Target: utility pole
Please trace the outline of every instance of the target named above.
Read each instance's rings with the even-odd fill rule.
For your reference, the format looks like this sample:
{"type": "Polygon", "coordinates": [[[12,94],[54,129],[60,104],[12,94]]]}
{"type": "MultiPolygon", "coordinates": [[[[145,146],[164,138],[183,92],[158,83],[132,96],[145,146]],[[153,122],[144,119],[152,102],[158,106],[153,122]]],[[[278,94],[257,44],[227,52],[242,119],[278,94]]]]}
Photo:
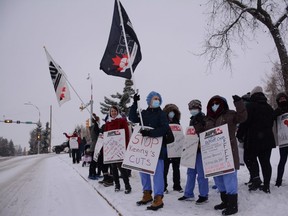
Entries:
{"type": "Polygon", "coordinates": [[[49,136],[49,154],[51,151],[51,147],[52,133],[52,105],[50,105],[50,121],[49,136]]]}

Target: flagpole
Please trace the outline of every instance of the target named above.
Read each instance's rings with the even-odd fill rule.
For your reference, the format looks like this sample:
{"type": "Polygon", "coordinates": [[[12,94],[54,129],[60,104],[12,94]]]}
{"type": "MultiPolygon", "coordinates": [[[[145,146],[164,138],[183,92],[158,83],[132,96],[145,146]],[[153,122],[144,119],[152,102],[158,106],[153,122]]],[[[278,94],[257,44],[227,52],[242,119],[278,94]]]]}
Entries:
{"type": "MultiPolygon", "coordinates": [[[[128,64],[131,72],[131,76],[134,86],[134,88],[136,92],[137,95],[138,93],[138,88],[137,90],[136,85],[134,77],[134,72],[131,64],[130,57],[130,53],[128,47],[128,43],[127,41],[125,29],[123,21],[121,9],[120,4],[120,0],[117,0],[118,10],[120,18],[120,23],[122,27],[125,44],[127,52],[128,58],[128,64]]],[[[140,106],[139,101],[137,101],[137,105],[140,119],[141,127],[145,126],[144,125],[143,122],[142,113],[141,115],[141,110],[140,106]]]]}
{"type": "MultiPolygon", "coordinates": [[[[69,81],[64,72],[64,70],[62,74],[63,76],[68,83],[79,99],[82,103],[83,105],[84,103],[84,102],[80,97],[72,85],[69,81]]],[[[43,46],[44,49],[46,53],[46,55],[48,55],[51,60],[55,66],[55,67],[59,67],[59,66],[54,60],[47,50],[45,46],[43,46]]],[[[91,113],[87,107],[86,106],[86,110],[91,114],[91,113]]]]}

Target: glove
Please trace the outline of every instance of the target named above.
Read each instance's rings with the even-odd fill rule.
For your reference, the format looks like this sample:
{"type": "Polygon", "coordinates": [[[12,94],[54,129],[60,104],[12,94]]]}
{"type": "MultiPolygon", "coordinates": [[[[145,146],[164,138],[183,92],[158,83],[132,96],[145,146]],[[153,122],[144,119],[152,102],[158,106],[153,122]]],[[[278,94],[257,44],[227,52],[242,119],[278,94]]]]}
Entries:
{"type": "Polygon", "coordinates": [[[237,95],[233,95],[232,97],[234,101],[234,102],[238,102],[238,101],[242,100],[241,97],[240,97],[237,95]]]}
{"type": "Polygon", "coordinates": [[[143,137],[148,136],[150,135],[150,131],[148,130],[141,130],[140,133],[141,133],[143,137]]]}
{"type": "Polygon", "coordinates": [[[140,99],[140,95],[139,95],[136,93],[133,97],[134,102],[137,103],[137,101],[141,100],[140,99]]]}

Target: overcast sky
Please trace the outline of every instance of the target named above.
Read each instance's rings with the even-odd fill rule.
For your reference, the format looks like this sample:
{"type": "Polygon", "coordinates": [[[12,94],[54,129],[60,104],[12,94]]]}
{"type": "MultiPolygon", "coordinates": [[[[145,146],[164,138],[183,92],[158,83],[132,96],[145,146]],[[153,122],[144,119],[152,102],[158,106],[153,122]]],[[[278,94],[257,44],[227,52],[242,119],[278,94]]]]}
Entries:
{"type": "MultiPolygon", "coordinates": [[[[93,81],[94,111],[97,115],[104,116],[100,112],[100,103],[104,97],[123,90],[125,79],[106,75],[99,67],[108,39],[113,14],[114,0],[24,0],[0,0],[0,63],[1,67],[0,102],[0,119],[7,119],[38,122],[38,112],[35,107],[23,104],[30,102],[39,108],[43,125],[49,121],[50,104],[53,110],[52,127],[52,146],[60,144],[66,140],[62,133],[73,131],[76,125],[85,124],[85,120],[89,118],[89,112],[79,110],[81,102],[71,88],[71,100],[60,107],[57,102],[43,46],[45,46],[55,61],[60,65],[67,75],[70,82],[86,104],[90,99],[90,82],[87,78],[90,72],[93,81]]],[[[123,5],[132,23],[139,40],[142,51],[142,59],[135,72],[136,87],[140,90],[141,108],[147,108],[146,97],[151,90],[158,91],[163,97],[163,106],[168,103],[176,103],[182,113],[181,123],[183,127],[188,126],[190,116],[187,105],[189,101],[196,98],[201,100],[205,113],[207,101],[214,95],[219,94],[228,100],[230,107],[234,109],[231,96],[235,94],[242,95],[250,91],[257,85],[263,86],[263,79],[270,73],[272,66],[271,60],[277,59],[274,45],[270,37],[261,32],[257,40],[249,42],[245,52],[238,46],[233,46],[237,54],[233,58],[233,73],[216,65],[211,72],[207,73],[207,59],[198,57],[192,54],[201,52],[207,26],[207,8],[197,1],[185,0],[178,1],[172,0],[121,0],[123,5]]],[[[12,139],[15,145],[28,147],[29,133],[35,126],[26,124],[8,124],[0,123],[0,137],[12,139]]]]}

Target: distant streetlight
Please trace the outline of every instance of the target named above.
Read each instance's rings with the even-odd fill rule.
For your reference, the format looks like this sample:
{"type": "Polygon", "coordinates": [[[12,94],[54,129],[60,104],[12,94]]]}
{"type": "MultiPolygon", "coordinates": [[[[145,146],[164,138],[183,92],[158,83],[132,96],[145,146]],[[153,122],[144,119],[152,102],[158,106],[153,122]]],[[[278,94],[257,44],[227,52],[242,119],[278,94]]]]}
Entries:
{"type": "Polygon", "coordinates": [[[39,130],[41,125],[40,116],[41,116],[39,108],[35,105],[30,102],[26,102],[28,103],[24,103],[24,105],[30,105],[37,109],[39,117],[38,121],[37,135],[36,134],[37,140],[37,154],[39,154],[40,150],[40,141],[41,143],[40,138],[40,131],[38,131],[39,130]]]}

